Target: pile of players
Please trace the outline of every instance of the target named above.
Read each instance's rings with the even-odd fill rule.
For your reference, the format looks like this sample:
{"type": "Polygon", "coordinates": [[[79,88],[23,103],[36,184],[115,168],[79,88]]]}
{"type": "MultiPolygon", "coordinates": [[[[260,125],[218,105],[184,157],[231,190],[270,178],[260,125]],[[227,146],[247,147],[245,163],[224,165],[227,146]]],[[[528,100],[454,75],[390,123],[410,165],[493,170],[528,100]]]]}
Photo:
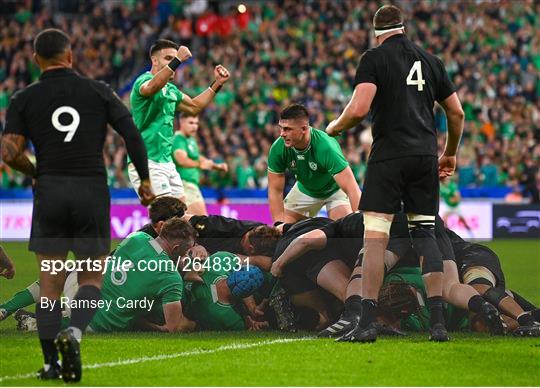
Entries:
{"type": "MultiPolygon", "coordinates": [[[[346,338],[352,322],[359,319],[355,306],[355,292],[361,284],[363,217],[358,211],[338,220],[318,217],[272,227],[258,222],[237,220],[221,216],[198,216],[187,213],[185,205],[174,197],[159,197],[149,207],[150,223],[123,240],[111,256],[120,261],[156,260],[165,262],[183,260],[179,265],[164,266],[159,270],[136,270],[142,265],[122,273],[118,264],[111,261],[104,277],[102,292],[103,306],[99,308],[89,327],[94,332],[145,330],[168,332],[186,332],[194,330],[257,330],[273,328],[289,331],[304,330],[318,330],[320,336],[346,338]],[[234,272],[253,272],[256,268],[265,273],[264,280],[240,295],[234,292],[234,285],[228,280],[234,272]],[[148,302],[135,307],[117,303],[118,300],[148,302]],[[193,257],[212,264],[194,266],[193,257]]],[[[436,227],[438,244],[444,256],[445,279],[443,296],[446,302],[445,317],[449,330],[488,331],[498,336],[509,332],[519,336],[540,336],[540,310],[514,291],[508,290],[498,256],[486,246],[467,242],[445,227],[439,218],[436,227]],[[492,305],[502,314],[493,314],[492,305]]],[[[405,331],[423,331],[429,328],[429,311],[425,305],[426,296],[418,259],[409,239],[406,218],[397,216],[393,223],[385,259],[385,281],[379,297],[377,325],[380,334],[405,335],[405,331]]],[[[0,318],[4,319],[14,313],[20,330],[36,330],[34,314],[21,309],[38,301],[40,283],[34,282],[0,306],[0,318]]],[[[69,275],[64,288],[65,301],[71,299],[77,289],[76,272],[69,275]]],[[[65,324],[69,321],[69,302],[64,310],[65,324]]]]}

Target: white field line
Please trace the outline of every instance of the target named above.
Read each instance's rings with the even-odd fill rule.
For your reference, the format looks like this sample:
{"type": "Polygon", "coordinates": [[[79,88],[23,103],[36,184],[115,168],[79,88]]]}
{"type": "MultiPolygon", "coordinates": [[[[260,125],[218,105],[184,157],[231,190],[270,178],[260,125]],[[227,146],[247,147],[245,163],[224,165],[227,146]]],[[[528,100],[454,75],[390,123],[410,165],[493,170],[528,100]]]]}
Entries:
{"type": "MultiPolygon", "coordinates": [[[[85,370],[136,364],[163,360],[208,354],[231,350],[237,350],[246,349],[276,344],[288,343],[315,339],[312,337],[304,337],[300,338],[296,338],[269,340],[259,342],[242,344],[233,344],[221,346],[214,349],[210,349],[206,350],[202,349],[196,349],[177,353],[161,355],[151,356],[101,363],[92,364],[83,366],[84,371],[85,370]]],[[[29,373],[0,377],[0,382],[8,380],[15,380],[31,378],[36,376],[36,372],[29,373]]]]}

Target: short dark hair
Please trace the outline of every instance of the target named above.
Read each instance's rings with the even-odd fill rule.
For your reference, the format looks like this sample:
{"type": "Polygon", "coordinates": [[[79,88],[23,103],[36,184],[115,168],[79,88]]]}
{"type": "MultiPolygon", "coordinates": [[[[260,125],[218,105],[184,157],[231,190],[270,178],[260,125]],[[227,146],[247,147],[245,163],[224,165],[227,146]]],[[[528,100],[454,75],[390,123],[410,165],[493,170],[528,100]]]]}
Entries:
{"type": "Polygon", "coordinates": [[[170,242],[174,242],[187,243],[196,239],[197,235],[196,231],[189,222],[183,220],[178,217],[173,217],[164,222],[163,226],[159,235],[162,238],[170,242]]]}
{"type": "Polygon", "coordinates": [[[393,5],[386,5],[379,8],[375,14],[373,18],[373,24],[375,28],[381,28],[397,24],[403,23],[403,18],[401,10],[397,7],[393,5]]]}
{"type": "Polygon", "coordinates": [[[160,221],[165,221],[173,217],[182,217],[185,213],[187,207],[182,201],[177,198],[169,196],[163,196],[157,198],[150,204],[149,209],[149,216],[152,224],[156,224],[160,221]]]}
{"type": "Polygon", "coordinates": [[[303,105],[299,104],[292,104],[283,109],[280,114],[280,119],[286,120],[293,119],[309,119],[309,113],[305,107],[303,105]]]}
{"type": "Polygon", "coordinates": [[[256,255],[273,256],[277,243],[281,235],[277,228],[272,227],[265,225],[261,225],[249,231],[249,237],[248,235],[249,242],[253,247],[253,249],[256,255]]]}
{"type": "Polygon", "coordinates": [[[179,46],[179,45],[172,41],[165,39],[159,39],[150,47],[149,54],[151,58],[156,52],[166,48],[173,48],[177,50],[178,50],[179,46]]]}
{"type": "Polygon", "coordinates": [[[70,39],[68,35],[59,29],[49,28],[38,33],[34,40],[34,52],[45,60],[53,59],[62,54],[67,50],[71,48],[70,39]]]}

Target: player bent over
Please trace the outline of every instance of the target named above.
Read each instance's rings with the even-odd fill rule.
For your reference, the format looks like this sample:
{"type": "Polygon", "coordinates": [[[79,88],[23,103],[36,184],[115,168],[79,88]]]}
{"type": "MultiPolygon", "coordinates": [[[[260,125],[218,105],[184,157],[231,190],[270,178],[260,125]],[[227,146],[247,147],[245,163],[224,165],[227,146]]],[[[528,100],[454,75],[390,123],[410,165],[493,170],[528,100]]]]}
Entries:
{"type": "Polygon", "coordinates": [[[113,91],[105,84],[80,76],[72,70],[72,54],[69,37],[60,30],[48,29],[37,34],[34,43],[34,56],[42,72],[39,81],[12,95],[7,114],[6,126],[2,139],[2,159],[13,168],[35,178],[32,226],[29,249],[36,253],[40,267],[40,301],[47,301],[51,308],[39,303],[36,309],[38,332],[44,358],[44,366],[37,374],[42,379],[62,378],[67,382],[78,382],[82,375],[80,344],[82,334],[95,313],[95,303],[100,300],[102,272],[92,270],[95,264],[100,263],[110,250],[110,203],[102,152],[108,123],[124,138],[128,152],[141,179],[138,191],[142,204],[147,205],[153,198],[148,175],[148,163],[142,139],[127,109],[113,91]],[[64,271],[54,274],[42,266],[50,260],[65,260],[70,250],[78,260],[90,259],[92,265],[77,273],[79,286],[75,299],[79,307],[72,310],[71,321],[68,329],[61,331],[61,311],[58,301],[62,291],[66,275],[64,271]],[[31,163],[24,153],[28,139],[35,146],[36,166],[31,163]],[[62,355],[62,366],[58,361],[58,350],[62,355]]]}
{"type": "Polygon", "coordinates": [[[314,217],[322,207],[326,206],[329,218],[338,219],[357,209],[361,193],[348,164],[337,141],[318,129],[310,127],[308,110],[303,106],[296,103],[282,110],[279,121],[280,137],[273,143],[268,156],[268,199],[273,222],[280,221],[287,223],[293,223],[307,217],[314,217]],[[283,201],[283,192],[285,185],[285,170],[294,173],[297,181],[283,201]]]}
{"type": "MultiPolygon", "coordinates": [[[[157,196],[170,195],[185,201],[182,181],[175,168],[172,158],[172,141],[174,129],[174,119],[177,111],[197,115],[211,102],[230,76],[229,72],[221,65],[216,66],[214,70],[215,81],[204,91],[197,96],[193,98],[182,92],[171,82],[176,70],[182,62],[192,57],[188,47],[178,45],[172,41],[159,39],[150,47],[151,70],[139,76],[134,83],[130,98],[132,112],[135,123],[140,131],[148,153],[148,165],[152,187],[157,196]]],[[[140,184],[140,178],[132,164],[128,161],[128,168],[129,178],[136,191],[140,184]]]]}

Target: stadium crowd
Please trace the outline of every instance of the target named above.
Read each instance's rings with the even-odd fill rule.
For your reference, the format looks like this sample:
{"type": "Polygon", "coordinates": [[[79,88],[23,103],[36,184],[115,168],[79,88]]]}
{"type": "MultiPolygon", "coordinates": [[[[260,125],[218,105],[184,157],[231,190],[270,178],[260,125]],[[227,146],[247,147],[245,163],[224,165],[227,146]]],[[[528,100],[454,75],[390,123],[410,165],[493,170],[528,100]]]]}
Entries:
{"type": "MultiPolygon", "coordinates": [[[[205,174],[202,184],[217,187],[266,188],[267,153],[278,132],[276,125],[279,110],[292,101],[300,101],[309,108],[313,127],[323,129],[340,111],[348,99],[361,53],[374,44],[370,28],[372,16],[379,3],[374,1],[306,1],[247,2],[247,8],[225,7],[217,1],[92,1],[48,2],[11,2],[1,6],[0,91],[0,123],[4,123],[7,104],[12,93],[39,78],[39,70],[32,60],[32,39],[38,31],[49,26],[61,28],[72,35],[76,69],[89,77],[106,81],[128,102],[131,82],[149,65],[148,47],[158,37],[168,38],[188,46],[195,59],[177,74],[176,82],[187,94],[196,95],[209,84],[213,66],[221,62],[233,71],[232,79],[202,116],[199,137],[202,153],[215,160],[229,162],[229,172],[213,172],[205,174]]],[[[540,186],[539,158],[540,154],[540,2],[528,1],[472,2],[399,2],[407,15],[406,31],[411,39],[428,47],[443,60],[461,98],[466,115],[465,133],[459,156],[458,180],[461,187],[492,186],[504,185],[531,192],[540,186]]],[[[342,137],[342,147],[358,181],[362,183],[371,138],[367,121],[342,137]]],[[[127,187],[125,152],[122,140],[111,131],[104,150],[111,186],[127,187]]],[[[31,183],[1,163],[1,187],[22,187],[31,183]]],[[[436,108],[436,122],[444,145],[446,122],[442,109],[436,108]]]]}

